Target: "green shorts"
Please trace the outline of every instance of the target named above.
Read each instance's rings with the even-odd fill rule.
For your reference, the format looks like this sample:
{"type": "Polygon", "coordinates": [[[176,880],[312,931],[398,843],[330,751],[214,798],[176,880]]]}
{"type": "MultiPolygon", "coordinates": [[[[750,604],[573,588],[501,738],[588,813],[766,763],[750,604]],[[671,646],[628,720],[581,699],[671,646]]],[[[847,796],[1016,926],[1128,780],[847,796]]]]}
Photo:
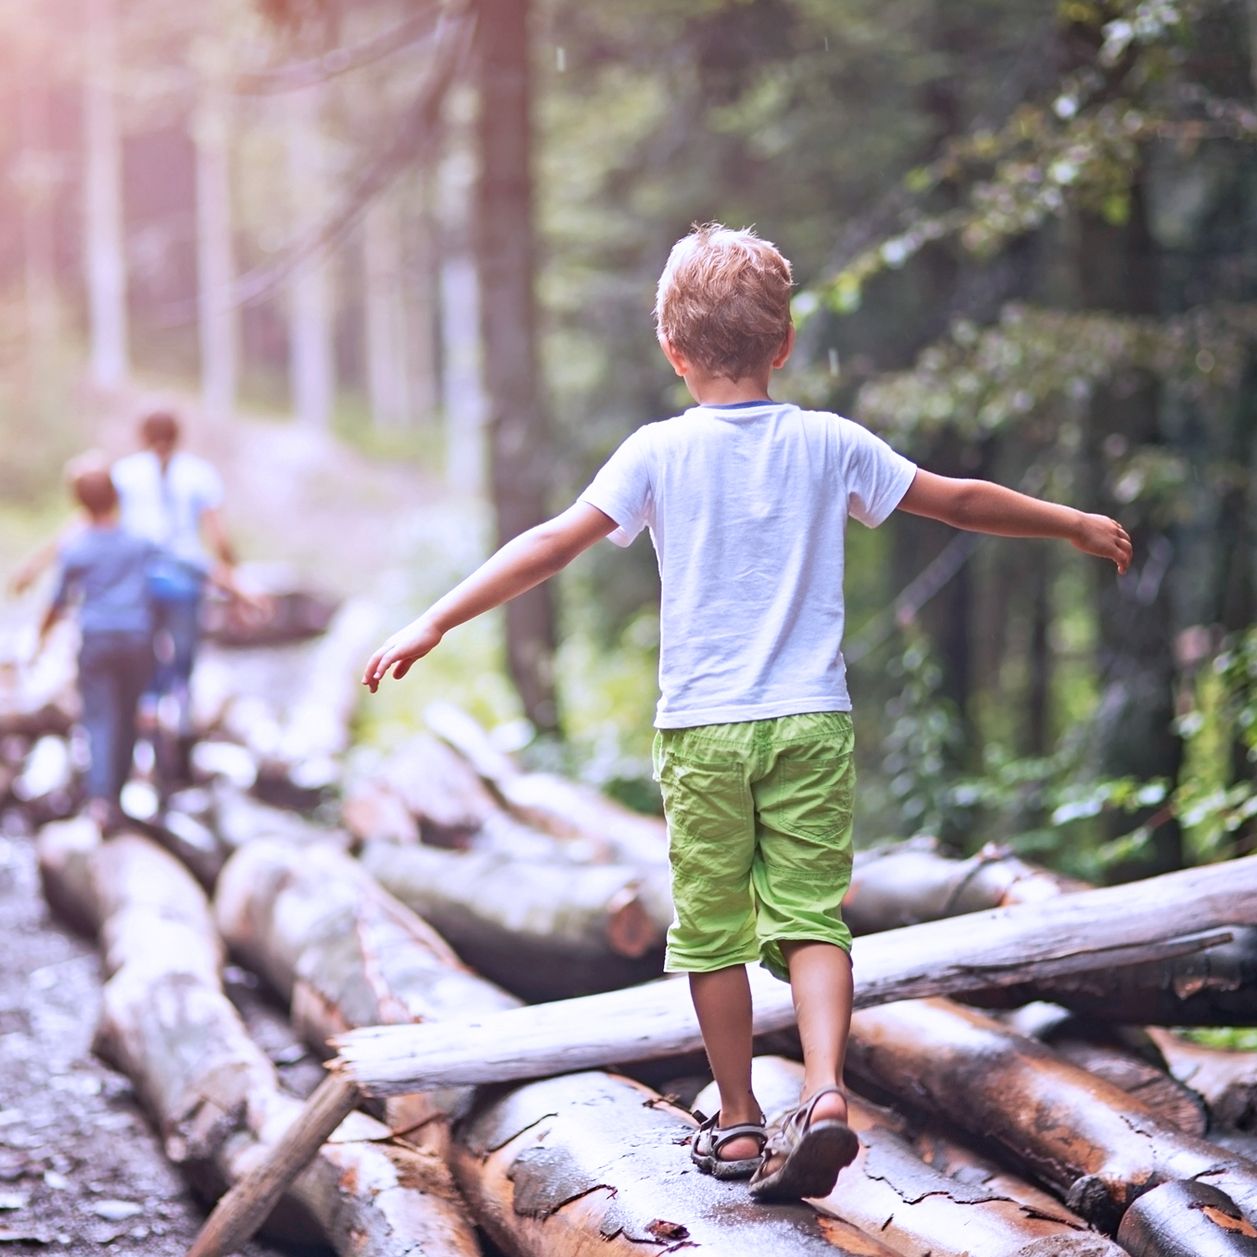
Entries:
{"type": "Polygon", "coordinates": [[[758,959],[775,977],[789,978],[780,943],[790,940],[829,942],[850,950],[851,934],[841,917],[841,903],[850,883],[852,860],[852,820],[855,779],[853,723],[849,712],[824,712],[737,723],[657,730],[653,747],[655,776],[660,785],[667,819],[675,917],[668,934],[665,971],[706,972],[758,959]]]}

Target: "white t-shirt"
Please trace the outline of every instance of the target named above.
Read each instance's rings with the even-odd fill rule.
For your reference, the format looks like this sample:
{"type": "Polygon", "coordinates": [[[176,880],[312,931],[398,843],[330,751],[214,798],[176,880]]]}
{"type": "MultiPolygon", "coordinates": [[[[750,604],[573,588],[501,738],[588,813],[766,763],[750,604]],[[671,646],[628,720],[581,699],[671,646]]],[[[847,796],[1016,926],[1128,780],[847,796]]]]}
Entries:
{"type": "Polygon", "coordinates": [[[166,555],[203,572],[210,567],[210,559],[201,540],[201,518],[206,510],[218,508],[223,501],[223,484],[218,472],[203,459],[182,451],[173,453],[164,472],[156,455],[147,449],[122,458],[112,465],[111,476],[119,495],[122,524],[124,528],[157,544],[166,555]]]}
{"type": "Polygon", "coordinates": [[[643,426],[627,438],[580,497],[617,522],[609,539],[625,547],[647,526],[656,549],[662,585],[658,728],[675,728],[851,708],[841,650],[844,622],[844,535],[848,516],[875,528],[896,508],[915,476],[916,466],[860,425],[836,415],[771,401],[720,406],[697,405],[675,418],[643,426]]]}

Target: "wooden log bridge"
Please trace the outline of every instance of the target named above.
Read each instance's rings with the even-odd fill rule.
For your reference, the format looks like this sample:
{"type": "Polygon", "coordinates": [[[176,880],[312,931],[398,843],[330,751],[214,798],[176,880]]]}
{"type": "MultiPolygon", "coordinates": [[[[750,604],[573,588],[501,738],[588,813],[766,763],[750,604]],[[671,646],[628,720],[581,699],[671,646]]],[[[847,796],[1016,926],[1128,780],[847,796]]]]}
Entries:
{"type": "MultiPolygon", "coordinates": [[[[278,1142],[271,1155],[221,1199],[188,1257],[219,1257],[236,1249],[254,1233],[283,1191],[352,1108],[360,1091],[381,1097],[443,1087],[525,1079],[695,1051],[702,1045],[684,982],[669,981],[450,1022],[366,1028],[337,1037],[331,1074],[310,1099],[301,1120],[278,1142]]],[[[1077,892],[1054,899],[954,917],[857,939],[854,949],[856,1008],[936,995],[957,995],[1043,977],[1163,959],[1227,941],[1232,928],[1257,924],[1257,855],[1119,886],[1077,892]]],[[[752,972],[756,1033],[768,1033],[792,1026],[794,1017],[789,988],[758,970],[752,972]]]]}

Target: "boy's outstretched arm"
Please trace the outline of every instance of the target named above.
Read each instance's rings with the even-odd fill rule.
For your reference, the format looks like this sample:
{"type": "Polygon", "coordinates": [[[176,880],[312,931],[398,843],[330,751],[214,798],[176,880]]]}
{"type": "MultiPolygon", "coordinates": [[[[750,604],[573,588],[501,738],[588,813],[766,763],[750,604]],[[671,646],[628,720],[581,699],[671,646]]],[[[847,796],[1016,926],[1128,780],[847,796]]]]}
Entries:
{"type": "Polygon", "coordinates": [[[1121,574],[1128,569],[1132,555],[1131,539],[1124,528],[1111,518],[1044,501],[988,481],[951,478],[919,469],[898,508],[913,514],[935,519],[957,528],[1003,536],[1064,539],[1083,552],[1113,562],[1121,574]]]}
{"type": "Polygon", "coordinates": [[[390,636],[369,659],[362,680],[373,693],[391,668],[394,679],[402,679],[412,664],[432,650],[448,630],[529,590],[562,569],[587,548],[616,529],[616,521],[587,503],[579,501],[562,514],[523,533],[503,546],[473,573],[420,616],[390,636]]]}

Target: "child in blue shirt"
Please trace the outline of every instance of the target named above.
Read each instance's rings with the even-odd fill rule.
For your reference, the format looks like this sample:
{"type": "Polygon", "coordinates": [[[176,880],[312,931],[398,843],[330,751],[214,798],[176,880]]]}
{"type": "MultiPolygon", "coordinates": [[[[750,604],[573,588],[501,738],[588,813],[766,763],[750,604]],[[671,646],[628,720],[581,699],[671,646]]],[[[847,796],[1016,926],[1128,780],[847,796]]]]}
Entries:
{"type": "Polygon", "coordinates": [[[850,518],[874,528],[898,508],[973,532],[1062,540],[1125,571],[1131,560],[1131,539],[1115,520],[1033,498],[988,482],[944,477],[917,467],[867,430],[839,416],[770,400],[770,380],[793,350],[789,262],[756,234],[711,224],[697,229],[675,245],[658,284],[656,319],[660,349],[698,404],[681,415],[641,428],[625,440],[572,507],[510,541],[463,582],[383,643],[366,664],[363,681],[373,692],[388,674],[400,679],[454,627],[542,582],[604,536],[623,546],[649,528],[661,571],[660,696],[654,754],[668,824],[674,907],[665,968],[688,973],[692,999],[721,1101],[719,1112],[696,1131],[690,1153],[699,1168],[721,1178],[751,1177],[751,1193],[766,1200],[825,1196],[857,1150],[841,1081],[853,996],[849,933],[840,915],[850,871],[854,779],[850,707],[842,656],[844,531],[850,518]],[[751,1086],[752,1018],[746,963],[756,959],[791,984],[804,1057],[801,1101],[769,1135],[751,1086]]]}
{"type": "Polygon", "coordinates": [[[56,589],[40,627],[40,643],[70,606],[76,606],[81,639],[78,664],[81,723],[88,739],[87,812],[106,831],[121,821],[120,794],[130,772],[137,732],[138,705],[153,672],[153,622],[148,573],[157,553],[154,544],[120,528],[118,494],[104,461],[78,465],[70,474],[70,489],[86,515],[86,526],[67,536],[59,545],[56,589]]]}

